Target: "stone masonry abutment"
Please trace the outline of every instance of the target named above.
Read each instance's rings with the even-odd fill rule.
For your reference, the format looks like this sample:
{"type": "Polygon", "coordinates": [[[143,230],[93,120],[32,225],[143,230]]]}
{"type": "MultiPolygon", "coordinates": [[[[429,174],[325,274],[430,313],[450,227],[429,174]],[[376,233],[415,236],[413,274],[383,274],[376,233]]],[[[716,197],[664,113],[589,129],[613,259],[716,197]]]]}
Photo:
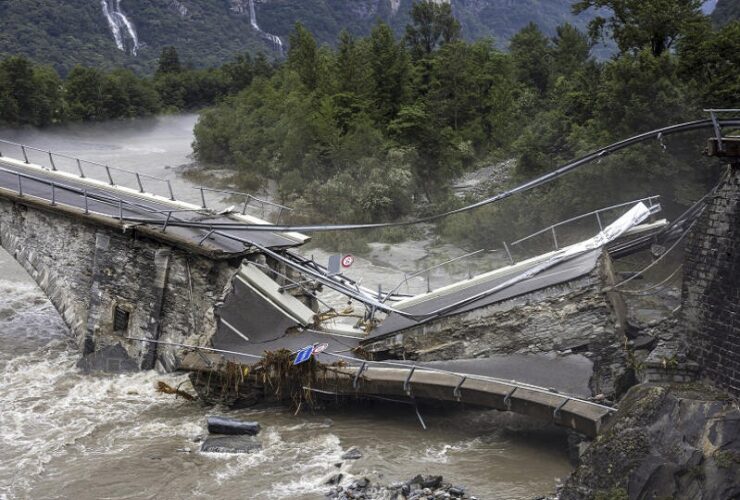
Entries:
{"type": "Polygon", "coordinates": [[[177,364],[173,349],[150,343],[125,341],[123,336],[196,344],[204,343],[215,333],[218,321],[216,311],[231,289],[231,282],[242,260],[240,256],[228,259],[215,259],[153,239],[135,229],[122,230],[114,224],[94,223],[91,218],[35,206],[31,202],[0,198],[0,244],[32,277],[48,297],[65,322],[84,355],[81,366],[85,368],[109,370],[159,369],[168,371],[176,368],[177,364]]]}

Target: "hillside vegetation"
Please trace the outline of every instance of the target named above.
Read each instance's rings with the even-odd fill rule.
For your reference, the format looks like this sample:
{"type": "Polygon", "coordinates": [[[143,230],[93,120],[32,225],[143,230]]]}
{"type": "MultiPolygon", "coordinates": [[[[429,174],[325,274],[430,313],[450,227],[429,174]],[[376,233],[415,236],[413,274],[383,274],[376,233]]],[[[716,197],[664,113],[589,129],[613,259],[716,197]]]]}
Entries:
{"type": "MultiPolygon", "coordinates": [[[[462,203],[446,190],[452,177],[479,165],[512,156],[517,157],[516,181],[550,171],[560,162],[635,133],[702,116],[701,108],[740,102],[740,21],[715,32],[700,11],[700,2],[687,0],[618,0],[629,7],[628,15],[618,17],[605,10],[588,26],[592,38],[565,24],[550,38],[532,23],[513,36],[508,54],[489,41],[466,42],[448,7],[420,1],[403,38],[396,38],[388,24],[377,23],[368,37],[358,38],[343,32],[335,50],[321,47],[306,28],[298,24],[291,36],[287,62],[270,78],[258,78],[245,90],[203,114],[196,128],[195,154],[204,162],[235,167],[247,178],[277,179],[283,199],[321,222],[375,221],[452,208],[462,203]],[[590,55],[591,41],[613,33],[621,53],[611,61],[599,62],[590,55]]],[[[685,205],[701,196],[717,173],[697,156],[705,133],[692,137],[658,141],[612,157],[552,185],[504,204],[448,219],[441,229],[447,236],[490,247],[520,231],[605,204],[660,193],[668,206],[685,205]]],[[[577,1],[578,11],[608,6],[612,1],[577,1]]]]}
{"type": "Polygon", "coordinates": [[[215,103],[225,96],[236,93],[249,85],[255,76],[268,77],[273,73],[273,65],[260,55],[253,59],[248,53],[238,56],[232,61],[217,68],[195,69],[183,67],[175,47],[165,47],[160,55],[157,71],[153,77],[139,77],[130,70],[121,68],[109,71],[76,65],[64,79],[50,66],[36,65],[22,56],[13,56],[0,60],[0,126],[42,126],[77,121],[97,121],[138,117],[159,113],[198,109],[215,103]]]}
{"type": "Polygon", "coordinates": [[[715,9],[711,16],[713,20],[718,26],[722,26],[736,20],[740,20],[740,3],[736,0],[719,0],[715,9]]]}
{"type": "MultiPolygon", "coordinates": [[[[278,59],[282,55],[251,26],[247,0],[121,0],[120,6],[134,26],[141,45],[136,56],[117,48],[98,0],[2,0],[0,4],[0,56],[23,55],[40,64],[48,64],[64,75],[77,64],[107,69],[124,66],[140,74],[152,73],[156,68],[157,59],[164,46],[175,46],[185,64],[201,68],[219,65],[231,59],[235,53],[249,52],[253,55],[261,51],[278,59]]],[[[344,29],[356,36],[367,36],[378,19],[386,21],[397,36],[403,35],[413,0],[402,0],[397,11],[393,11],[389,0],[262,0],[256,2],[257,19],[262,30],[280,36],[286,43],[295,22],[301,22],[314,36],[319,44],[335,45],[340,31],[344,29]]],[[[582,28],[593,16],[589,13],[577,16],[571,13],[569,0],[454,0],[454,12],[461,24],[461,37],[469,41],[492,35],[503,48],[510,37],[530,21],[535,21],[548,36],[554,35],[556,26],[567,20],[582,28]]]]}

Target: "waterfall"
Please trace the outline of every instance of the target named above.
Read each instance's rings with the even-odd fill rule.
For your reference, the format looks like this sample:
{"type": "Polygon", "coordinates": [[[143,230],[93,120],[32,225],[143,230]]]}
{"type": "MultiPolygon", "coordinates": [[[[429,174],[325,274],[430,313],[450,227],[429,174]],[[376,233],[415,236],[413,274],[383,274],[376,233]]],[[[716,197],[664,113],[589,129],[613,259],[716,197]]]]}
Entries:
{"type": "Polygon", "coordinates": [[[283,44],[281,40],[278,36],[262,31],[259,27],[256,16],[256,12],[254,0],[248,0],[249,4],[250,18],[250,23],[253,28],[261,35],[272,43],[274,47],[279,53],[281,56],[283,53],[283,44]]]}
{"type": "Polygon", "coordinates": [[[133,24],[122,11],[120,6],[121,0],[100,0],[103,12],[113,36],[116,45],[119,50],[126,51],[125,37],[131,40],[131,51],[132,55],[136,56],[139,46],[138,37],[133,24]]]}

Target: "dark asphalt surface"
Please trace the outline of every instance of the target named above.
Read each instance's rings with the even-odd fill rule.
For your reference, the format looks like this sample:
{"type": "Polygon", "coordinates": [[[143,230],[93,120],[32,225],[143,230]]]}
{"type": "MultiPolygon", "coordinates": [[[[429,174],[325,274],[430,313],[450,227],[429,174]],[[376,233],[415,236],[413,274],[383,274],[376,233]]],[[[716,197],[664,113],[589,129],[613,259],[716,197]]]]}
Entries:
{"type": "MultiPolygon", "coordinates": [[[[457,314],[485,306],[540,289],[575,279],[592,271],[602,250],[597,249],[556,265],[536,275],[463,307],[450,314],[457,314]]],[[[524,272],[529,268],[524,268],[502,273],[473,286],[430,297],[409,305],[397,304],[395,308],[414,314],[425,314],[497,286],[524,272]]],[[[417,321],[392,313],[370,334],[369,339],[379,339],[431,320],[417,321]]],[[[535,267],[536,263],[529,267],[535,267]]]]}
{"type": "MultiPolygon", "coordinates": [[[[80,189],[87,189],[89,194],[119,198],[127,202],[139,204],[142,208],[124,205],[123,217],[160,218],[164,222],[166,214],[158,215],[150,211],[182,210],[182,206],[175,203],[127,193],[114,188],[94,187],[82,180],[56,174],[39,168],[19,166],[0,159],[0,187],[18,192],[18,176],[11,172],[16,172],[55,182],[57,186],[55,193],[56,203],[78,208],[82,211],[84,207],[84,197],[80,194],[64,190],[62,185],[80,189]]],[[[269,248],[283,248],[297,246],[300,242],[282,233],[226,229],[221,231],[269,248]]],[[[246,249],[242,243],[220,235],[212,235],[202,244],[205,248],[226,253],[241,253],[246,249]]],[[[171,226],[166,229],[168,234],[191,244],[198,244],[209,231],[205,229],[188,228],[171,226]]],[[[215,215],[204,212],[179,212],[172,215],[173,219],[177,218],[188,221],[232,223],[236,221],[224,215],[215,215]]],[[[22,182],[23,193],[51,201],[51,188],[48,183],[24,178],[22,182]]],[[[112,204],[89,200],[88,207],[90,211],[116,218],[120,217],[118,203],[112,204]]],[[[157,225],[157,230],[163,226],[157,225]]]]}

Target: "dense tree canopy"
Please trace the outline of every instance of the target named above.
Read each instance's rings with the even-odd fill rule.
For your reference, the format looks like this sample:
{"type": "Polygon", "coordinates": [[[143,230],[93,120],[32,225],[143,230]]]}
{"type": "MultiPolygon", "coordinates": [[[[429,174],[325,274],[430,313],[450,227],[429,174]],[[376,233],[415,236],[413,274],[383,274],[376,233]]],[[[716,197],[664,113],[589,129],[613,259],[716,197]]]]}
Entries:
{"type": "Polygon", "coordinates": [[[606,29],[610,32],[622,52],[637,51],[647,48],[656,56],[671,48],[676,40],[693,24],[702,22],[704,17],[701,11],[702,0],[579,0],[573,5],[574,13],[578,14],[590,8],[608,8],[611,12],[611,17],[607,18],[599,16],[590,22],[589,27],[591,36],[596,39],[603,38],[606,29]]]}
{"type": "Polygon", "coordinates": [[[176,49],[169,47],[163,49],[156,74],[153,78],[143,78],[126,69],[119,68],[111,71],[81,66],[75,66],[63,80],[51,66],[39,66],[22,57],[15,56],[0,60],[0,125],[29,125],[42,126],[68,121],[106,120],[139,117],[161,112],[195,109],[214,104],[225,96],[246,88],[255,76],[268,77],[274,69],[263,54],[253,59],[247,54],[237,56],[234,60],[214,69],[186,69],[180,63],[176,49]]]}
{"type": "MultiPolygon", "coordinates": [[[[575,8],[608,7],[614,16],[594,23],[594,33],[613,34],[620,49],[613,59],[602,62],[591,57],[592,39],[567,23],[548,37],[532,22],[512,37],[508,53],[488,38],[469,43],[458,38],[459,28],[448,6],[422,0],[414,7],[405,37],[397,38],[390,26],[378,21],[366,38],[340,32],[335,49],[319,44],[306,26],[295,25],[285,63],[272,65],[264,56],[241,55],[217,69],[192,69],[181,63],[175,48],[163,49],[156,75],[140,79],[129,71],[75,67],[64,80],[52,69],[14,56],[0,62],[0,123],[42,125],[70,120],[103,120],[216,105],[202,113],[195,130],[194,152],[203,163],[237,169],[248,190],[269,179],[276,181],[283,200],[301,208],[295,212],[327,222],[385,220],[457,206],[465,201],[450,195],[449,182],[461,173],[508,158],[517,159],[513,182],[546,172],[561,162],[628,135],[700,116],[703,107],[731,107],[740,102],[740,20],[715,29],[706,18],[696,16],[696,2],[685,0],[578,1],[575,8]]],[[[442,234],[491,246],[515,227],[520,230],[597,207],[617,195],[622,199],[662,193],[666,206],[683,206],[701,195],[713,173],[707,168],[697,168],[689,141],[657,141],[617,155],[516,200],[443,222],[442,234]]]]}
{"type": "MultiPolygon", "coordinates": [[[[358,221],[385,220],[423,209],[420,201],[434,202],[434,212],[462,201],[449,195],[449,180],[471,168],[507,156],[517,157],[516,179],[528,178],[553,168],[558,163],[627,135],[698,116],[703,106],[740,102],[737,68],[738,21],[715,32],[705,18],[694,18],[694,5],[684,0],[646,0],[643,7],[623,1],[631,10],[615,34],[622,49],[613,60],[600,62],[591,57],[592,40],[569,24],[560,26],[552,38],[531,23],[512,38],[509,53],[499,51],[490,39],[470,43],[457,39],[451,12],[432,2],[420,2],[412,14],[405,38],[398,40],[388,26],[379,22],[368,37],[358,39],[346,32],[340,34],[336,50],[319,47],[305,27],[296,26],[287,62],[268,78],[256,78],[248,88],[203,115],[196,128],[195,154],[206,163],[233,165],[252,179],[275,179],[285,200],[324,221],[358,221]],[[650,11],[664,5],[680,20],[647,22],[650,11]]],[[[658,143],[634,149],[619,160],[613,159],[514,202],[444,222],[442,233],[490,244],[514,227],[522,228],[596,207],[619,192],[620,198],[656,193],[665,195],[668,205],[688,203],[702,192],[711,173],[690,163],[685,145],[676,141],[666,151],[658,143]]]]}

